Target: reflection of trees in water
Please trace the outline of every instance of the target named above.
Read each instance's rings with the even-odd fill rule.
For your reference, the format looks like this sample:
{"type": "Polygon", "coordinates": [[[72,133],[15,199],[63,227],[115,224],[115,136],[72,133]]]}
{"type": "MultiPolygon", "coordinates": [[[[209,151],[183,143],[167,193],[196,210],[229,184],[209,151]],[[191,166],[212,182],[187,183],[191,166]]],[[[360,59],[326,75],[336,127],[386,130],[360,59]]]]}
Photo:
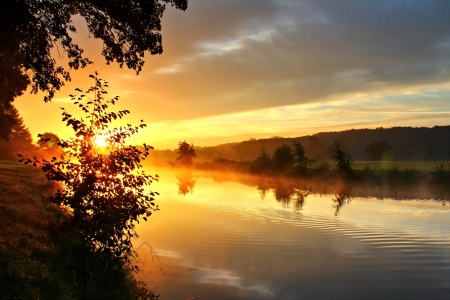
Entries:
{"type": "Polygon", "coordinates": [[[252,187],[256,188],[262,199],[272,190],[275,199],[286,207],[292,203],[296,210],[302,210],[306,199],[311,194],[319,196],[326,195],[334,195],[333,200],[333,207],[335,210],[335,215],[338,215],[343,205],[357,197],[368,198],[374,198],[382,200],[387,198],[395,200],[428,200],[437,202],[442,205],[450,205],[450,185],[421,185],[408,183],[391,185],[386,183],[362,182],[355,182],[345,183],[341,181],[331,180],[309,180],[278,178],[267,176],[253,176],[232,174],[226,173],[225,180],[223,176],[219,182],[228,181],[236,181],[252,187]]]}
{"type": "Polygon", "coordinates": [[[305,202],[306,197],[310,195],[312,192],[308,190],[304,190],[296,189],[296,191],[294,199],[295,202],[294,202],[296,210],[302,210],[303,206],[305,202]]]}
{"type": "Polygon", "coordinates": [[[267,182],[268,181],[263,179],[265,178],[261,178],[260,181],[259,179],[256,185],[256,188],[260,194],[261,195],[261,199],[264,199],[266,195],[269,191],[271,189],[270,184],[267,182]]]}
{"type": "Polygon", "coordinates": [[[299,189],[295,184],[287,182],[278,182],[273,189],[274,196],[276,200],[283,203],[287,205],[292,202],[294,204],[297,211],[302,209],[306,199],[313,192],[309,189],[304,187],[299,189]]]}
{"type": "Polygon", "coordinates": [[[347,203],[347,204],[351,201],[352,197],[350,193],[351,191],[351,187],[347,186],[343,186],[345,187],[341,187],[335,195],[335,197],[336,198],[332,199],[335,203],[335,215],[337,216],[339,212],[343,205],[347,203]]]}
{"type": "Polygon", "coordinates": [[[178,187],[178,194],[186,195],[188,192],[192,193],[196,182],[193,178],[192,172],[186,171],[178,173],[177,172],[176,178],[177,178],[179,182],[177,183],[178,187]]]}
{"type": "Polygon", "coordinates": [[[294,185],[286,183],[280,183],[282,184],[277,184],[273,190],[274,196],[277,201],[285,203],[289,203],[291,200],[291,198],[295,192],[295,188],[294,185]]]}

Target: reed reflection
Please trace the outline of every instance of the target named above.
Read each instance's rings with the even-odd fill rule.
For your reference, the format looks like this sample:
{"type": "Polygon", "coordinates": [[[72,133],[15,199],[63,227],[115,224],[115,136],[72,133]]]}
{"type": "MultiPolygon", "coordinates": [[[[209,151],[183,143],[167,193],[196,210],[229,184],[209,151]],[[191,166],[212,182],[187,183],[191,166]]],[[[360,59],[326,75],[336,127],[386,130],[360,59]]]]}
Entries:
{"type": "Polygon", "coordinates": [[[295,186],[295,184],[291,182],[281,181],[276,184],[273,189],[274,198],[278,201],[282,203],[286,206],[293,203],[296,211],[301,211],[306,199],[313,192],[309,188],[305,187],[300,188],[295,186]]]}
{"type": "Polygon", "coordinates": [[[178,194],[182,195],[186,195],[187,193],[191,193],[192,195],[196,182],[197,181],[193,179],[193,175],[191,171],[187,170],[181,170],[183,171],[179,171],[176,175],[177,180],[178,178],[178,184],[177,182],[178,188],[178,194]]]}
{"type": "Polygon", "coordinates": [[[335,198],[331,199],[335,202],[334,208],[335,206],[335,216],[337,216],[343,205],[350,203],[351,199],[352,199],[351,192],[351,187],[347,186],[342,186],[335,194],[335,198]]]}
{"type": "Polygon", "coordinates": [[[308,190],[304,190],[296,189],[296,191],[294,199],[294,204],[297,211],[301,211],[305,202],[306,197],[310,195],[312,192],[308,190]]]}

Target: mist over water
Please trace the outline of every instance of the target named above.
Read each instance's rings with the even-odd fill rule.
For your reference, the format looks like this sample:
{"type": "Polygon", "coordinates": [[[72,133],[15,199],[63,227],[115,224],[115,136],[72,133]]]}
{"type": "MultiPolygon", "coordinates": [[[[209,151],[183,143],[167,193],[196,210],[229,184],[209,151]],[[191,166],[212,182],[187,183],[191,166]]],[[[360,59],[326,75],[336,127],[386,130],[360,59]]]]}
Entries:
{"type": "Polygon", "coordinates": [[[136,229],[141,238],[134,242],[136,247],[147,241],[138,251],[142,278],[164,299],[266,299],[447,299],[450,295],[450,238],[447,231],[450,220],[449,194],[445,191],[431,190],[425,187],[399,188],[380,186],[367,188],[323,183],[302,183],[228,174],[224,177],[216,174],[166,171],[158,172],[161,180],[150,187],[162,195],[156,200],[161,210],[152,215],[147,222],[141,222],[136,229]]]}

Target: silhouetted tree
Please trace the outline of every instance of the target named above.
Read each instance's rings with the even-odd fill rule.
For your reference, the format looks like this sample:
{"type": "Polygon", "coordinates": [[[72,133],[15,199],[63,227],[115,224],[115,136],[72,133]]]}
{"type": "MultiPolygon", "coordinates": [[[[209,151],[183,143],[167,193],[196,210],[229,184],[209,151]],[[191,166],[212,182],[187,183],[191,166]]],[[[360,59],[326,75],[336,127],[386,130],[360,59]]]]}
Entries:
{"type": "Polygon", "coordinates": [[[196,154],[193,144],[190,145],[185,141],[181,142],[179,142],[179,146],[177,152],[178,156],[176,160],[182,164],[188,166],[192,164],[192,158],[197,156],[196,155],[196,154]]]}
{"type": "MultiPolygon", "coordinates": [[[[144,190],[145,186],[151,184],[158,176],[151,176],[139,170],[142,166],[141,161],[147,157],[152,147],[144,144],[142,148],[126,145],[125,140],[145,126],[142,122],[137,126],[128,125],[127,127],[109,129],[109,123],[130,113],[127,109],[116,112],[107,111],[108,106],[113,105],[118,101],[118,95],[111,100],[105,101],[107,83],[96,76],[90,75],[95,81],[95,85],[84,91],[77,89],[82,95],[71,95],[71,100],[83,111],[84,117],[77,119],[63,109],[63,122],[74,130],[74,137],[68,140],[61,140],[57,143],[64,149],[66,154],[60,159],[54,157],[51,161],[43,160],[42,170],[46,173],[47,179],[61,183],[62,189],[49,199],[57,205],[68,207],[72,216],[71,224],[94,253],[104,253],[127,261],[132,248],[131,239],[136,236],[135,224],[141,216],[144,220],[159,208],[154,204],[154,197],[157,193],[144,190]],[[107,132],[108,151],[99,151],[96,146],[95,138],[107,132]]],[[[38,162],[37,160],[25,159],[25,164],[38,162]]]]}
{"type": "Polygon", "coordinates": [[[283,145],[275,149],[273,156],[273,160],[275,168],[281,171],[286,171],[291,168],[294,164],[295,160],[295,156],[293,151],[291,147],[289,145],[283,144],[283,145]]]}
{"type": "Polygon", "coordinates": [[[37,143],[40,150],[40,154],[39,156],[46,159],[50,159],[53,157],[59,157],[62,153],[63,155],[63,150],[59,145],[60,139],[56,134],[47,132],[42,134],[38,135],[39,139],[37,143]]]}
{"type": "MultiPolygon", "coordinates": [[[[139,0],[117,1],[79,0],[32,1],[26,0],[1,0],[0,8],[0,128],[10,128],[10,121],[7,117],[6,111],[12,101],[23,93],[31,83],[31,93],[35,93],[39,90],[47,92],[44,101],[50,101],[65,82],[70,80],[70,73],[61,66],[57,65],[55,60],[51,55],[52,50],[55,46],[67,55],[69,68],[74,69],[82,68],[91,63],[89,59],[83,56],[83,49],[73,42],[70,33],[77,31],[72,22],[72,17],[76,15],[85,18],[90,35],[103,40],[102,54],[105,58],[107,63],[117,62],[121,68],[124,64],[139,73],[144,65],[144,54],[146,50],[153,54],[162,54],[161,31],[161,20],[165,7],[162,2],[169,3],[179,9],[183,10],[187,9],[187,0],[139,0]]],[[[6,138],[3,130],[0,137],[6,138]]]]}
{"type": "MultiPolygon", "coordinates": [[[[0,99],[0,140],[3,140],[8,141],[9,139],[9,135],[13,126],[17,124],[14,118],[11,114],[11,110],[13,106],[9,103],[3,103],[0,99]]],[[[0,98],[1,96],[2,91],[0,88],[0,98]]]]}
{"type": "Polygon", "coordinates": [[[345,150],[339,142],[335,142],[334,145],[335,145],[335,149],[332,153],[332,157],[335,161],[337,170],[345,172],[349,172],[353,169],[351,169],[352,160],[350,156],[345,150]]]}
{"type": "Polygon", "coordinates": [[[259,156],[251,163],[250,167],[253,172],[259,173],[268,171],[272,166],[273,165],[273,161],[272,160],[264,148],[261,148],[261,151],[259,156]]]}
{"type": "Polygon", "coordinates": [[[376,141],[372,142],[366,147],[366,151],[368,156],[370,160],[392,159],[392,151],[393,147],[387,141],[383,140],[384,141],[376,141]]]}
{"type": "Polygon", "coordinates": [[[14,125],[12,126],[8,141],[0,139],[0,159],[6,159],[10,160],[17,159],[17,153],[19,153],[31,155],[35,155],[36,148],[33,144],[32,138],[28,128],[25,125],[22,118],[20,116],[18,110],[12,105],[7,111],[8,116],[10,116],[13,121],[14,125]]]}
{"type": "Polygon", "coordinates": [[[312,161],[306,156],[306,152],[304,148],[299,142],[295,141],[293,141],[295,160],[296,168],[297,172],[301,173],[305,173],[311,165],[312,161]]]}

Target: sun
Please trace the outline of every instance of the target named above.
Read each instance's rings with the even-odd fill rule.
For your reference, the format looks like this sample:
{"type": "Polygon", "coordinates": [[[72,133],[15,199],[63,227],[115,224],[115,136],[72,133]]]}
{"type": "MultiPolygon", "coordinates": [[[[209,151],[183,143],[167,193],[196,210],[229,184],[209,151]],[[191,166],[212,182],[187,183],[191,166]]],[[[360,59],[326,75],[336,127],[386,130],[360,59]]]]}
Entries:
{"type": "Polygon", "coordinates": [[[97,147],[101,148],[102,147],[106,147],[108,145],[107,141],[106,141],[104,136],[96,136],[95,141],[94,139],[94,143],[95,143],[97,147]]]}

